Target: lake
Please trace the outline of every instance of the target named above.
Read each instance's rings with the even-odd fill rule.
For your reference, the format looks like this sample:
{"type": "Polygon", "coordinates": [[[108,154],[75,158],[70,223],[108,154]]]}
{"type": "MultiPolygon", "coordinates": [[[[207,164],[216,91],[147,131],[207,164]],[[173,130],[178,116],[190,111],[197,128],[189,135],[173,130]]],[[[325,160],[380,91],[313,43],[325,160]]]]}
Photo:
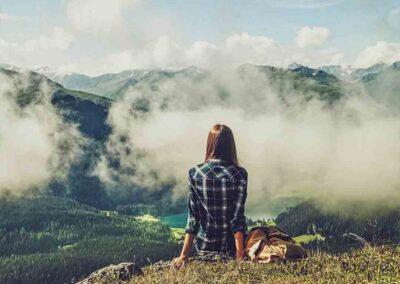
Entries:
{"type": "Polygon", "coordinates": [[[184,213],[169,215],[161,217],[161,222],[173,228],[185,228],[187,221],[187,212],[184,212],[184,213]]]}

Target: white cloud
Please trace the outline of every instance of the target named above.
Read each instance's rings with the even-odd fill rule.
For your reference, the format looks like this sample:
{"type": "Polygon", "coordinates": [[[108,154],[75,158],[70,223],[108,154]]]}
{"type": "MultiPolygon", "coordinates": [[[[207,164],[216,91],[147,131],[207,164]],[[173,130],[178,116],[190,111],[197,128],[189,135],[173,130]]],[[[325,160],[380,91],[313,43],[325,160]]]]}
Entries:
{"type": "Polygon", "coordinates": [[[315,9],[327,7],[340,4],[341,3],[345,1],[343,0],[282,0],[278,1],[272,1],[275,5],[287,8],[292,8],[311,9],[315,9]]]}
{"type": "Polygon", "coordinates": [[[382,41],[378,41],[375,45],[365,48],[357,57],[354,63],[354,67],[367,67],[379,63],[386,63],[390,64],[396,61],[400,61],[400,43],[382,41]]]}
{"type": "MultiPolygon", "coordinates": [[[[335,49],[318,49],[305,47],[292,44],[280,44],[270,37],[253,35],[246,33],[231,34],[218,44],[205,41],[196,41],[184,45],[174,38],[165,35],[147,39],[135,44],[132,49],[132,42],[128,48],[114,47],[111,52],[95,56],[82,57],[79,61],[71,60],[71,55],[68,51],[72,44],[80,39],[78,35],[73,34],[70,30],[60,27],[55,27],[51,34],[30,39],[20,43],[7,41],[0,38],[0,62],[6,63],[26,68],[36,67],[46,65],[54,68],[94,75],[137,68],[158,69],[181,69],[192,65],[200,67],[213,69],[234,67],[246,63],[262,65],[271,65],[285,67],[294,62],[311,66],[318,66],[324,64],[343,64],[343,55],[335,49]]],[[[314,39],[314,44],[320,39],[314,39]]]]}
{"type": "Polygon", "coordinates": [[[111,1],[107,0],[68,0],[66,5],[68,22],[74,30],[85,33],[101,34],[107,32],[115,31],[116,28],[123,26],[124,12],[130,7],[139,3],[139,0],[115,0],[111,1]]]}
{"type": "Polygon", "coordinates": [[[324,64],[343,64],[343,55],[335,49],[311,49],[294,45],[284,45],[277,43],[274,39],[263,36],[256,36],[245,33],[231,35],[219,44],[216,44],[204,41],[196,41],[188,45],[181,44],[167,36],[162,36],[138,48],[128,49],[108,54],[105,58],[88,64],[91,66],[84,71],[93,74],[97,74],[105,72],[118,72],[125,69],[146,68],[178,69],[187,67],[192,65],[204,68],[209,68],[213,69],[234,67],[245,63],[249,63],[261,65],[271,65],[285,67],[294,62],[314,66],[318,66],[324,64]]]}
{"type": "Polygon", "coordinates": [[[35,51],[40,49],[48,51],[55,50],[65,50],[69,48],[71,44],[75,39],[72,33],[68,32],[65,28],[55,26],[50,36],[46,37],[47,36],[41,36],[37,38],[28,40],[23,44],[27,51],[35,51]]]}
{"type": "Polygon", "coordinates": [[[302,48],[310,46],[318,46],[324,43],[328,37],[330,33],[328,28],[322,27],[313,27],[305,26],[300,29],[297,33],[296,39],[295,39],[297,46],[301,47],[302,48]]]}
{"type": "Polygon", "coordinates": [[[46,65],[52,66],[66,64],[68,63],[68,58],[65,54],[65,52],[75,40],[74,35],[63,27],[59,27],[55,26],[49,35],[45,36],[41,36],[21,42],[17,42],[7,41],[0,38],[0,62],[2,62],[28,68],[46,65]]]}
{"type": "Polygon", "coordinates": [[[4,13],[0,12],[0,22],[4,21],[13,22],[21,22],[30,20],[30,18],[26,17],[19,16],[6,13],[4,13]]]}
{"type": "Polygon", "coordinates": [[[358,94],[347,93],[348,98],[334,108],[327,108],[324,102],[314,99],[304,103],[304,98],[289,81],[284,88],[276,88],[265,74],[250,66],[239,71],[226,69],[214,71],[203,79],[194,81],[179,76],[161,83],[155,88],[145,87],[128,91],[122,99],[112,105],[108,119],[113,130],[106,150],[114,157],[118,157],[120,166],[118,170],[107,165],[106,158],[102,159],[96,171],[103,181],[140,184],[145,187],[156,189],[165,184],[176,184],[174,193],[185,197],[186,191],[187,169],[200,162],[204,155],[206,136],[210,127],[216,123],[224,123],[232,127],[235,134],[240,162],[251,174],[248,200],[249,208],[268,211],[265,202],[275,203],[271,200],[285,196],[307,197],[328,194],[330,201],[374,201],[381,199],[398,202],[400,155],[398,130],[400,117],[387,115],[383,105],[358,94]],[[131,110],[139,98],[148,100],[150,112],[144,113],[131,110]],[[130,174],[133,168],[136,175],[130,174]],[[225,95],[221,98],[222,90],[225,95]]]}
{"type": "Polygon", "coordinates": [[[65,176],[70,166],[80,155],[81,137],[76,127],[65,123],[61,115],[50,102],[50,91],[48,86],[43,85],[38,95],[43,98],[36,103],[21,108],[17,102],[17,89],[29,88],[31,84],[28,74],[22,74],[22,76],[12,80],[4,75],[0,75],[0,186],[0,192],[7,190],[13,192],[20,191],[45,184],[54,179],[65,176]]]}

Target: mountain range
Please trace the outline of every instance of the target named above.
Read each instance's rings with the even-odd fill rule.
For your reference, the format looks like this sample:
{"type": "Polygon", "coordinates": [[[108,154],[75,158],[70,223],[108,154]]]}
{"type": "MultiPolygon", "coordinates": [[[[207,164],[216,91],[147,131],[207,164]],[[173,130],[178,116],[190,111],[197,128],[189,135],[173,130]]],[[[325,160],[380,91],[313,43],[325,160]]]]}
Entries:
{"type": "MultiPolygon", "coordinates": [[[[212,71],[192,66],[181,70],[139,69],[126,70],[118,73],[107,73],[92,77],[81,73],[68,73],[58,72],[54,69],[47,67],[42,67],[30,70],[43,75],[68,89],[80,91],[94,94],[108,98],[112,100],[117,100],[130,89],[142,85],[153,86],[180,76],[192,80],[197,80],[205,77],[212,71]]],[[[256,66],[272,73],[280,73],[285,77],[290,77],[290,73],[295,73],[299,75],[299,79],[307,78],[325,85],[338,85],[338,83],[351,85],[354,84],[359,84],[367,87],[371,94],[375,93],[385,86],[391,86],[395,89],[399,88],[398,72],[400,69],[400,62],[395,62],[392,64],[376,64],[367,68],[358,68],[344,67],[337,65],[322,66],[317,68],[312,68],[295,63],[288,66],[288,68],[278,68],[267,66],[256,66]]],[[[21,68],[5,64],[0,64],[0,68],[16,71],[22,71],[21,68]]],[[[252,64],[243,64],[239,69],[243,68],[252,64]]]]}
{"type": "MultiPolygon", "coordinates": [[[[26,70],[13,66],[2,64],[0,68],[0,73],[13,79],[18,95],[18,101],[22,106],[33,102],[42,82],[46,82],[52,88],[52,97],[51,101],[62,113],[66,121],[77,124],[82,135],[88,139],[83,156],[71,169],[67,182],[51,184],[51,190],[60,194],[65,194],[83,203],[100,208],[114,208],[120,201],[110,200],[105,187],[99,179],[91,174],[95,163],[106,146],[111,129],[107,121],[110,106],[123,95],[129,89],[139,88],[144,86],[156,89],[162,84],[178,78],[183,78],[189,82],[195,82],[208,79],[212,71],[194,67],[190,67],[180,70],[147,70],[141,69],[129,70],[114,74],[105,74],[94,77],[76,73],[66,74],[58,73],[48,68],[39,68],[35,70],[26,70]],[[22,79],[30,81],[27,89],[20,83],[22,79]]],[[[325,66],[318,68],[312,68],[294,63],[287,68],[280,68],[269,66],[260,66],[248,64],[242,65],[237,69],[241,77],[256,70],[268,78],[272,88],[281,94],[284,101],[286,90],[296,90],[296,94],[301,94],[308,100],[315,96],[328,104],[333,104],[349,92],[357,94],[368,94],[377,100],[382,100],[391,108],[397,112],[400,108],[400,62],[396,62],[390,65],[381,64],[362,69],[348,69],[337,66],[325,66]]],[[[150,197],[137,188],[138,193],[135,197],[135,202],[148,202],[152,204],[160,198],[163,193],[152,192],[150,197]]],[[[129,199],[123,199],[126,203],[133,202],[129,199]]]]}

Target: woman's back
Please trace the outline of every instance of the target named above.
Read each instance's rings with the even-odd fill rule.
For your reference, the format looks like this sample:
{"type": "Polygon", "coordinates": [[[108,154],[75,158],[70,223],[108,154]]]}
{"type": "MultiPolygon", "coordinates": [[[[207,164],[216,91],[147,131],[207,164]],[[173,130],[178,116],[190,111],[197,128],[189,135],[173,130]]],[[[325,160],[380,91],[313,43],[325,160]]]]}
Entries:
{"type": "Polygon", "coordinates": [[[244,205],[247,193],[247,173],[245,169],[228,163],[220,159],[209,159],[208,161],[190,169],[189,174],[189,214],[188,225],[185,231],[190,232],[197,233],[197,249],[199,253],[211,251],[215,251],[224,252],[232,254],[235,248],[233,234],[238,231],[246,231],[246,223],[244,215],[244,205]]]}

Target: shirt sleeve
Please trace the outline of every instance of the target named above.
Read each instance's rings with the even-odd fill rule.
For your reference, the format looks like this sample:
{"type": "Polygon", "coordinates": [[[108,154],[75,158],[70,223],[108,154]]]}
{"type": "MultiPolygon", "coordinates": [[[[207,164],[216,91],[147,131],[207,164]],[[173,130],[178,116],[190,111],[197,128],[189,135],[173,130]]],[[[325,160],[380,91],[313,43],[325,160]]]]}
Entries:
{"type": "Polygon", "coordinates": [[[231,223],[231,227],[232,233],[235,233],[239,231],[243,231],[243,232],[247,230],[247,226],[245,216],[244,214],[246,198],[247,198],[247,185],[248,177],[247,172],[243,169],[239,183],[236,202],[235,204],[233,216],[231,223]]]}
{"type": "Polygon", "coordinates": [[[200,216],[199,212],[200,208],[198,199],[196,194],[195,193],[195,189],[193,180],[189,171],[188,184],[188,203],[187,201],[188,207],[188,215],[187,224],[185,230],[186,233],[191,233],[196,235],[198,232],[200,224],[200,216]]]}

